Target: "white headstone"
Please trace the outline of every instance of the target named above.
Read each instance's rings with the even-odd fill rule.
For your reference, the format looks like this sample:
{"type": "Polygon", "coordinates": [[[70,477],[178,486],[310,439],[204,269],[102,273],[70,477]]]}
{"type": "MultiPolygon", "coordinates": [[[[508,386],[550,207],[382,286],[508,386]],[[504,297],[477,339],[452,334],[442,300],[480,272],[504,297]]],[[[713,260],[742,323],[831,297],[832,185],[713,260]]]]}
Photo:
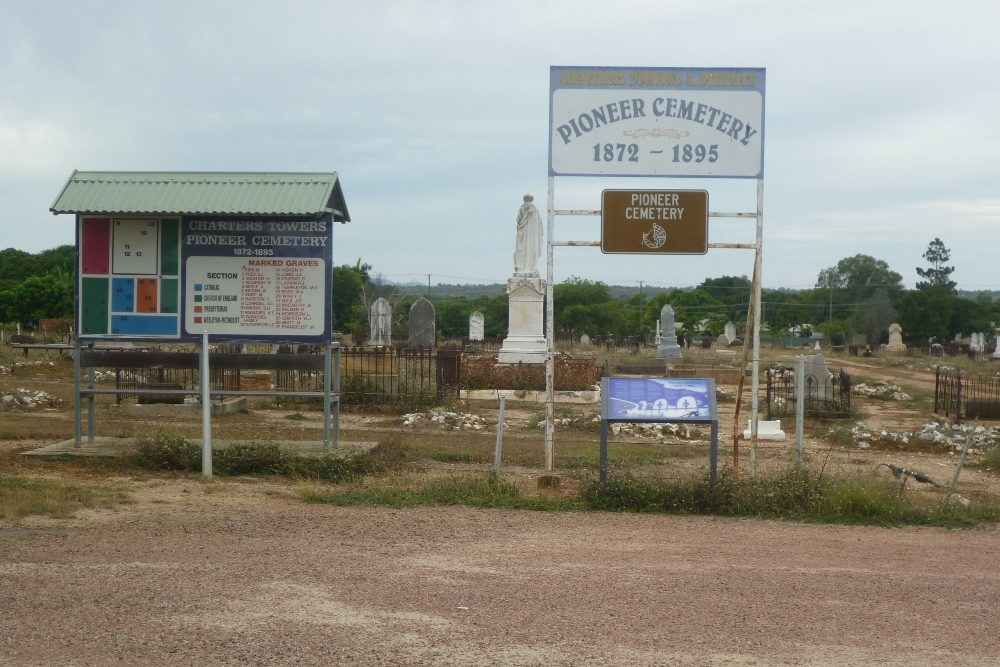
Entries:
{"type": "Polygon", "coordinates": [[[808,399],[827,400],[828,389],[831,389],[830,384],[830,374],[825,362],[825,357],[821,354],[810,355],[805,356],[804,369],[805,392],[808,399]]]}
{"type": "Polygon", "coordinates": [[[588,334],[584,333],[583,335],[582,333],[580,340],[580,344],[584,346],[590,346],[591,344],[591,340],[588,334]]]}
{"type": "Polygon", "coordinates": [[[681,358],[681,347],[677,342],[677,337],[675,329],[674,312],[671,304],[665,304],[661,310],[661,341],[657,349],[657,358],[661,359],[668,358],[681,358]]]}
{"type": "Polygon", "coordinates": [[[724,329],[724,333],[726,337],[730,342],[736,339],[737,335],[736,328],[735,324],[731,321],[726,323],[724,329]]]}
{"type": "Polygon", "coordinates": [[[385,298],[379,297],[371,306],[369,314],[370,335],[369,344],[373,346],[383,347],[387,347],[391,345],[391,324],[392,308],[385,298]]]}
{"type": "Polygon", "coordinates": [[[470,314],[469,323],[469,337],[470,341],[483,341],[485,336],[485,326],[483,314],[479,311],[475,311],[470,314]]]}
{"type": "Polygon", "coordinates": [[[891,353],[905,352],[907,348],[906,347],[902,340],[902,329],[898,323],[892,323],[889,328],[889,341],[886,350],[891,353]]]}

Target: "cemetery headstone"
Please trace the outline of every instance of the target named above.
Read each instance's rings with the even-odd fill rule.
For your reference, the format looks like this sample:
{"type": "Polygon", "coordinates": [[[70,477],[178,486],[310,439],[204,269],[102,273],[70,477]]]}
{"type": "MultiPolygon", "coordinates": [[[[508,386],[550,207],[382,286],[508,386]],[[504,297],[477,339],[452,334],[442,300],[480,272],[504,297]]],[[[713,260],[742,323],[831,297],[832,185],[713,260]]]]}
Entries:
{"type": "Polygon", "coordinates": [[[411,306],[409,314],[409,327],[408,346],[416,348],[434,348],[436,343],[435,311],[433,305],[426,298],[421,297],[411,306]]]}
{"type": "Polygon", "coordinates": [[[831,387],[829,381],[830,375],[825,361],[825,357],[821,354],[810,355],[805,356],[804,369],[804,374],[805,388],[807,399],[813,399],[822,401],[826,401],[831,387]]]}
{"type": "Polygon", "coordinates": [[[674,311],[670,304],[667,304],[662,307],[660,320],[661,326],[661,341],[657,348],[657,358],[663,359],[668,358],[681,358],[681,349],[677,342],[675,327],[674,311]]]}
{"type": "Polygon", "coordinates": [[[591,344],[591,340],[589,336],[585,333],[583,335],[582,333],[580,340],[580,344],[583,346],[590,346],[591,344]]]}
{"type": "Polygon", "coordinates": [[[897,323],[892,323],[889,328],[889,341],[886,347],[887,352],[892,353],[905,353],[907,348],[902,339],[902,327],[897,323]]]}
{"type": "Polygon", "coordinates": [[[717,345],[722,348],[728,348],[731,339],[725,334],[721,334],[716,341],[717,345]]]}
{"type": "Polygon", "coordinates": [[[469,323],[469,339],[476,342],[483,341],[485,336],[485,326],[484,315],[479,311],[475,311],[470,314],[469,323]]]}
{"type": "Polygon", "coordinates": [[[729,341],[735,340],[737,336],[736,328],[735,324],[731,320],[725,324],[724,330],[724,334],[729,341]]]}
{"type": "Polygon", "coordinates": [[[371,305],[369,313],[370,336],[369,344],[378,347],[387,347],[391,345],[391,326],[392,308],[385,298],[380,297],[371,305]]]}

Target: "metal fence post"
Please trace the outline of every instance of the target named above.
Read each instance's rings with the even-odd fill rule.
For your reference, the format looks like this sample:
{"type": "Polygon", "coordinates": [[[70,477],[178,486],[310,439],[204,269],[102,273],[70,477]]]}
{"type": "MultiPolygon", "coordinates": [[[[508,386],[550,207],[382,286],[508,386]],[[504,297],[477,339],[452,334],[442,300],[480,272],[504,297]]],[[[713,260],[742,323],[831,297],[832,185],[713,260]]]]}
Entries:
{"type": "Polygon", "coordinates": [[[493,469],[494,475],[499,475],[502,456],[502,447],[505,404],[505,394],[501,393],[499,397],[500,402],[495,450],[495,456],[493,469]]]}

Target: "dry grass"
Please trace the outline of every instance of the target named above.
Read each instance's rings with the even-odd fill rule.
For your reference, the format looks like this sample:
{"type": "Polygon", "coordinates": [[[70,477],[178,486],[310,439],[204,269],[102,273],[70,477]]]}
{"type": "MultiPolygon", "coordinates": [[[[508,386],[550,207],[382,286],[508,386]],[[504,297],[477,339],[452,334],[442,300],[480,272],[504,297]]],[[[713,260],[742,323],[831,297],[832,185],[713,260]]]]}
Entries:
{"type": "Polygon", "coordinates": [[[29,515],[43,515],[55,518],[65,518],[82,508],[105,508],[127,501],[127,494],[123,489],[116,487],[89,487],[58,481],[36,480],[14,477],[0,478],[0,519],[16,522],[29,515]]]}

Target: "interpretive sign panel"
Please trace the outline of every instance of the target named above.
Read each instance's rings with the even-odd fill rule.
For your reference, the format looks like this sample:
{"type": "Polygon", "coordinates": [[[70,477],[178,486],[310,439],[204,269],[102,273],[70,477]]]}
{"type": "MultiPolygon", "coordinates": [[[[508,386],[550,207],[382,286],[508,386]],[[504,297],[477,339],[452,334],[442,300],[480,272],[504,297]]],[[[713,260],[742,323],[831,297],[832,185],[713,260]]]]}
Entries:
{"type": "Polygon", "coordinates": [[[609,423],[618,422],[649,423],[703,423],[709,425],[711,432],[710,455],[710,486],[715,484],[718,461],[718,419],[714,380],[707,378],[654,378],[606,377],[601,380],[601,414],[600,437],[599,476],[602,485],[607,482],[609,423]]]}
{"type": "Polygon", "coordinates": [[[669,421],[686,422],[711,421],[717,419],[715,408],[714,383],[705,378],[607,378],[606,393],[601,397],[604,402],[603,418],[612,421],[649,421],[660,422],[669,421]]]}
{"type": "Polygon", "coordinates": [[[157,338],[196,337],[206,332],[217,338],[321,342],[329,340],[332,227],[327,221],[286,219],[210,219],[181,216],[165,218],[121,218],[80,216],[80,305],[78,329],[82,337],[157,338]]]}
{"type": "Polygon", "coordinates": [[[606,253],[679,254],[706,254],[708,247],[708,192],[703,190],[603,190],[602,198],[601,250],[606,253]]]}
{"type": "Polygon", "coordinates": [[[550,138],[549,175],[575,176],[651,176],[763,178],[765,69],[761,68],[666,68],[560,67],[550,68],[550,138]]]}

